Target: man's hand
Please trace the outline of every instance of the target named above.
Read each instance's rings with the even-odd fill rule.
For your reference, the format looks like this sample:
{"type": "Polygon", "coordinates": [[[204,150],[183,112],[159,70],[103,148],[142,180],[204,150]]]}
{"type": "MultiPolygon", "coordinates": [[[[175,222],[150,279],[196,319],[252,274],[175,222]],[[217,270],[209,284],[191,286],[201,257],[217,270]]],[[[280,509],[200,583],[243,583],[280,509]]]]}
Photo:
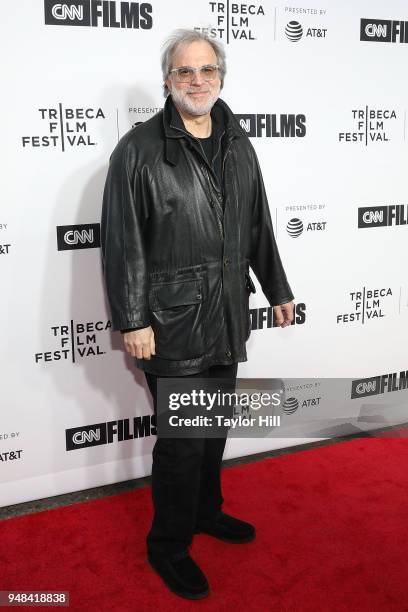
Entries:
{"type": "Polygon", "coordinates": [[[283,328],[291,324],[294,318],[294,302],[292,301],[287,303],[276,306],[273,307],[274,315],[275,325],[283,328]]]}
{"type": "Polygon", "coordinates": [[[149,326],[145,328],[124,333],[123,335],[124,339],[125,350],[132,356],[137,358],[151,360],[151,355],[155,355],[155,348],[154,333],[152,327],[149,326]]]}

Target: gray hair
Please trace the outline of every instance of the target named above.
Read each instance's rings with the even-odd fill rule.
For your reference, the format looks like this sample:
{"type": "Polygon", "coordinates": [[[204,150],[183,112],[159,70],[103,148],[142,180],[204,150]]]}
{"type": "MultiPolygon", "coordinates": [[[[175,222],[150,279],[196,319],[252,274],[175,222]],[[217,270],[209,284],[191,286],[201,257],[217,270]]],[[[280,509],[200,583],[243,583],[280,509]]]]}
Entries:
{"type": "Polygon", "coordinates": [[[206,34],[192,29],[177,29],[166,39],[162,47],[161,63],[163,79],[163,92],[165,98],[170,93],[165,82],[169,75],[169,72],[172,68],[173,57],[179,48],[184,45],[199,41],[204,41],[209,43],[216,54],[222,90],[226,73],[226,55],[222,44],[218,41],[210,37],[206,34]]]}

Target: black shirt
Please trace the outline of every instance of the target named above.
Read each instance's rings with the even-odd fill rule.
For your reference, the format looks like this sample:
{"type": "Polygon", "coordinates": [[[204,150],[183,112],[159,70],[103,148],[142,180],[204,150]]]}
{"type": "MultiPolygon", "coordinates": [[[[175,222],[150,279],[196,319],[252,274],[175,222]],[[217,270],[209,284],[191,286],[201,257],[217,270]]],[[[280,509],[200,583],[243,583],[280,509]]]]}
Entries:
{"type": "Polygon", "coordinates": [[[208,162],[211,166],[214,153],[214,132],[212,129],[212,132],[209,137],[203,138],[198,138],[202,146],[208,162]]]}
{"type": "Polygon", "coordinates": [[[212,127],[212,132],[210,137],[202,139],[194,136],[186,130],[184,123],[174,103],[171,106],[171,124],[175,127],[182,130],[186,135],[190,137],[192,142],[197,144],[197,149],[207,160],[216,175],[217,183],[216,187],[221,193],[223,192],[222,173],[222,162],[225,127],[224,115],[221,109],[213,107],[211,111],[212,127]]]}

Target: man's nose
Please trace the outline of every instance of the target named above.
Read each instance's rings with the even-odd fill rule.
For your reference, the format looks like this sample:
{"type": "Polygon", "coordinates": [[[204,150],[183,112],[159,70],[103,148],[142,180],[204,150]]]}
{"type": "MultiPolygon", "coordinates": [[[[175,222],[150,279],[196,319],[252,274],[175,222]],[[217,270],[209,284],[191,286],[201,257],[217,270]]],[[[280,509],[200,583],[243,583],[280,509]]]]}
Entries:
{"type": "Polygon", "coordinates": [[[204,80],[201,74],[201,70],[196,70],[193,74],[192,80],[191,83],[195,85],[201,85],[204,81],[204,80]]]}

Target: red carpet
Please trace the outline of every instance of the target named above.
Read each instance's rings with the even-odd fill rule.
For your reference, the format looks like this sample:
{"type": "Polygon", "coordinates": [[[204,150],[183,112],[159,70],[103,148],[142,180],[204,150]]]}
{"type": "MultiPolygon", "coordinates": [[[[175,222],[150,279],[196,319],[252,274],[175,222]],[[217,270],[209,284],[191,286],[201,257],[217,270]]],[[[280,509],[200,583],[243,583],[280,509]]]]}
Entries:
{"type": "Polygon", "coordinates": [[[316,612],[323,611],[408,611],[408,554],[408,441],[404,439],[358,439],[225,469],[223,473],[224,510],[256,524],[258,536],[254,542],[242,545],[225,544],[205,535],[196,535],[191,551],[209,579],[211,590],[209,598],[191,603],[168,592],[145,562],[145,537],[151,518],[150,488],[146,488],[102,499],[6,520],[1,523],[1,565],[0,590],[65,590],[70,592],[71,604],[69,609],[85,611],[183,610],[316,612]]]}

